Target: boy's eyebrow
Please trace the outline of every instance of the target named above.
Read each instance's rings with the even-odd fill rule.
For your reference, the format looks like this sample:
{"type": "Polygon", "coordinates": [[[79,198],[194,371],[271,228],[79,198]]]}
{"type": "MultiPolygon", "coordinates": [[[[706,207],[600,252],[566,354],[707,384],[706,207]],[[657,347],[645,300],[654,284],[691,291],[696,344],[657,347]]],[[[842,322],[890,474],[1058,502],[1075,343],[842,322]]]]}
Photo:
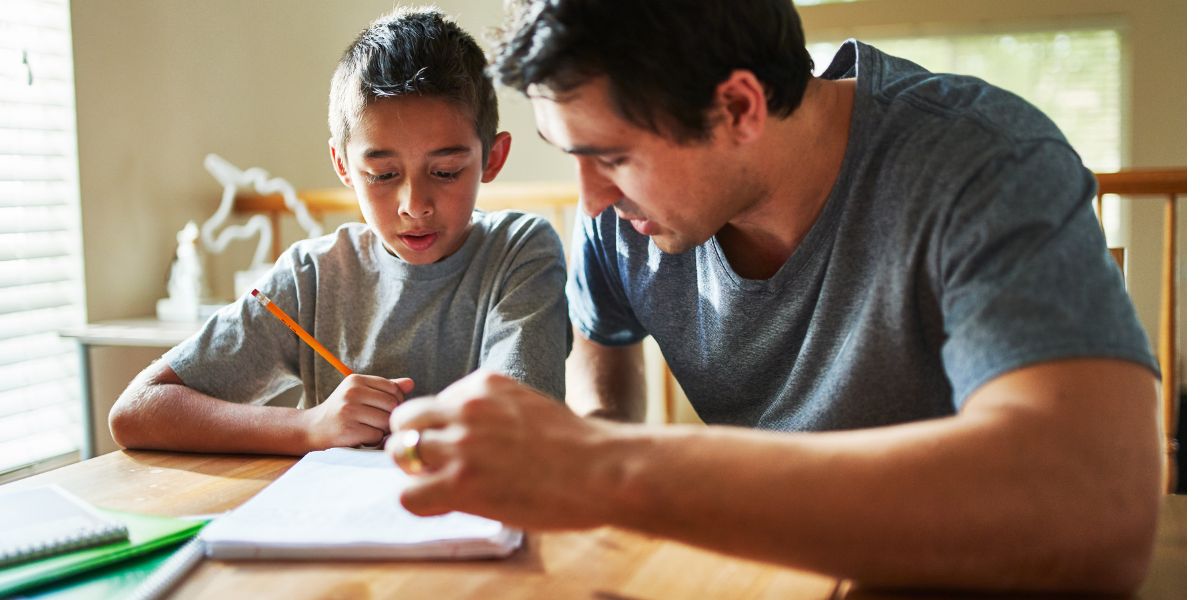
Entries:
{"type": "MultiPolygon", "coordinates": [[[[430,157],[437,157],[450,156],[470,153],[470,147],[463,145],[454,145],[435,149],[426,154],[430,157]]],[[[397,156],[397,152],[389,149],[368,149],[363,154],[363,159],[373,159],[392,158],[397,156]]]]}
{"type": "MultiPolygon", "coordinates": [[[[591,156],[599,156],[625,153],[629,151],[628,147],[618,146],[607,147],[605,146],[584,145],[565,148],[560,148],[565,152],[572,155],[591,156]]],[[[537,130],[538,136],[552,146],[557,146],[545,137],[539,128],[537,130]]]]}
{"type": "Polygon", "coordinates": [[[427,156],[436,157],[464,154],[469,154],[471,150],[468,146],[462,145],[455,145],[437,149],[427,153],[427,156]]]}

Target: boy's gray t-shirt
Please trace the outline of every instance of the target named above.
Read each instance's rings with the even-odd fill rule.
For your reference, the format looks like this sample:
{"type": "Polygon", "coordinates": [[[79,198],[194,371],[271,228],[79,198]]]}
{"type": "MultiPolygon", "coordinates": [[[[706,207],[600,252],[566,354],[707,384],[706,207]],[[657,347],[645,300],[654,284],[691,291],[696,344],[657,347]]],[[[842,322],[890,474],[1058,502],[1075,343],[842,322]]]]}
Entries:
{"type": "MultiPolygon", "coordinates": [[[[489,213],[475,211],[466,243],[455,253],[434,264],[412,265],[391,254],[369,227],[361,223],[345,224],[332,234],[294,244],[258,284],[260,290],[356,373],[392,378],[409,377],[416,383],[412,396],[434,394],[479,367],[505,373],[558,399],[565,397],[564,362],[571,345],[564,290],[566,274],[561,241],[545,219],[512,211],[489,213]]],[[[200,331],[163,356],[188,387],[228,401],[263,404],[284,390],[300,385],[303,390],[300,408],[309,408],[325,400],[344,377],[248,294],[214,314],[200,331]]]]}
{"type": "Polygon", "coordinates": [[[1095,180],[1050,120],[1020,98],[971,77],[934,74],[854,40],[843,45],[823,78],[858,78],[850,138],[838,179],[819,217],[796,251],[770,280],[747,280],[734,272],[715,238],[680,255],[665,254],[608,209],[594,219],[583,217],[574,242],[568,294],[572,322],[592,340],[609,345],[629,344],[653,335],[699,416],[706,421],[782,430],[825,430],[870,427],[953,414],[979,385],[1007,371],[1038,362],[1076,357],[1107,357],[1130,360],[1157,369],[1092,209],[1095,180]]]}

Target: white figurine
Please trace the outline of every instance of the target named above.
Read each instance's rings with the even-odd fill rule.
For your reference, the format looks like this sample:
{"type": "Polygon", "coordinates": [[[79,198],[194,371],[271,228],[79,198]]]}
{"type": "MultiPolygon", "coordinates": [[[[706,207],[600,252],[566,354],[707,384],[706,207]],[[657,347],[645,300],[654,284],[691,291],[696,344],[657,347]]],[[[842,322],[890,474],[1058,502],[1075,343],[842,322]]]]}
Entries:
{"type": "Polygon", "coordinates": [[[200,229],[194,221],[190,221],[176,235],[177,245],[167,285],[168,297],[158,301],[156,308],[158,318],[162,320],[179,321],[193,321],[203,318],[200,310],[208,296],[208,287],[205,272],[204,257],[200,244],[200,229]]]}
{"type": "Polygon", "coordinates": [[[235,273],[235,295],[248,293],[256,280],[269,270],[275,258],[268,255],[272,239],[272,230],[268,218],[263,215],[253,215],[242,225],[226,224],[231,214],[236,193],[240,187],[251,187],[260,194],[281,194],[286,207],[292,211],[300,225],[310,238],[319,237],[323,233],[321,225],[312,218],[304,203],[299,200],[292,185],[281,177],[270,177],[266,171],[257,167],[242,170],[215,154],[205,156],[204,166],[223,186],[222,200],[217,210],[200,228],[200,238],[206,249],[212,253],[222,252],[232,240],[249,238],[257,233],[260,239],[248,269],[235,273]]]}

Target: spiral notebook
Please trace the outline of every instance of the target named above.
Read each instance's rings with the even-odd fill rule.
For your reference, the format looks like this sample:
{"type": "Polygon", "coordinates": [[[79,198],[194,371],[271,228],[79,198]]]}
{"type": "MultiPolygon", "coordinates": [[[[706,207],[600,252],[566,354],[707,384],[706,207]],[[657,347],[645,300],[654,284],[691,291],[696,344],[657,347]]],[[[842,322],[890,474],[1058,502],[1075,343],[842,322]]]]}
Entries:
{"type": "Polygon", "coordinates": [[[102,513],[69,492],[54,484],[0,494],[0,563],[0,567],[28,561],[69,551],[122,540],[128,538],[128,529],[123,522],[102,513]]]}
{"type": "Polygon", "coordinates": [[[214,520],[200,535],[210,557],[221,559],[317,559],[321,560],[442,559],[489,558],[507,556],[521,546],[522,532],[490,519],[454,512],[437,517],[419,517],[405,510],[398,501],[401,489],[408,483],[408,478],[383,451],[339,448],[308,453],[290,470],[240,507],[214,520]]]}

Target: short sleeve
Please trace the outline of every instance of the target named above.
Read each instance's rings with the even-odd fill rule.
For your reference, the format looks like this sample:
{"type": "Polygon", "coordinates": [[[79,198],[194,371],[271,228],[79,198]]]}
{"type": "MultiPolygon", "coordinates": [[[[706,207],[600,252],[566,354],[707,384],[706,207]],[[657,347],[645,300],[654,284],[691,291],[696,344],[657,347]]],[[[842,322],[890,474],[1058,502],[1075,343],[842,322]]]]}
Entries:
{"type": "Polygon", "coordinates": [[[576,223],[576,233],[573,237],[570,271],[567,287],[567,294],[571,322],[577,329],[591,340],[604,345],[626,345],[638,342],[648,334],[635,315],[625,290],[619,268],[618,233],[619,220],[612,208],[608,208],[597,217],[588,217],[580,211],[576,223]]]}
{"type": "Polygon", "coordinates": [[[565,361],[571,347],[571,336],[564,292],[566,273],[561,241],[548,222],[541,218],[532,216],[519,219],[509,233],[514,240],[510,259],[506,260],[501,280],[501,288],[486,317],[481,360],[481,367],[504,373],[559,400],[565,399],[565,361]]]}
{"type": "Polygon", "coordinates": [[[976,388],[1000,374],[1034,363],[1071,358],[1113,358],[1129,360],[1158,370],[1119,273],[1107,250],[1105,240],[1092,209],[1096,181],[1071,148],[1059,141],[1040,141],[989,161],[969,182],[946,215],[935,258],[947,339],[942,348],[943,361],[954,391],[954,402],[959,408],[976,388]]]}
{"type": "MultiPolygon", "coordinates": [[[[188,387],[220,399],[240,403],[264,404],[283,391],[300,384],[299,369],[298,338],[293,334],[247,293],[215,313],[198,332],[166,353],[163,358],[188,387]]],[[[271,271],[258,281],[256,287],[289,315],[296,315],[299,307],[295,247],[279,259],[271,271]]]]}

